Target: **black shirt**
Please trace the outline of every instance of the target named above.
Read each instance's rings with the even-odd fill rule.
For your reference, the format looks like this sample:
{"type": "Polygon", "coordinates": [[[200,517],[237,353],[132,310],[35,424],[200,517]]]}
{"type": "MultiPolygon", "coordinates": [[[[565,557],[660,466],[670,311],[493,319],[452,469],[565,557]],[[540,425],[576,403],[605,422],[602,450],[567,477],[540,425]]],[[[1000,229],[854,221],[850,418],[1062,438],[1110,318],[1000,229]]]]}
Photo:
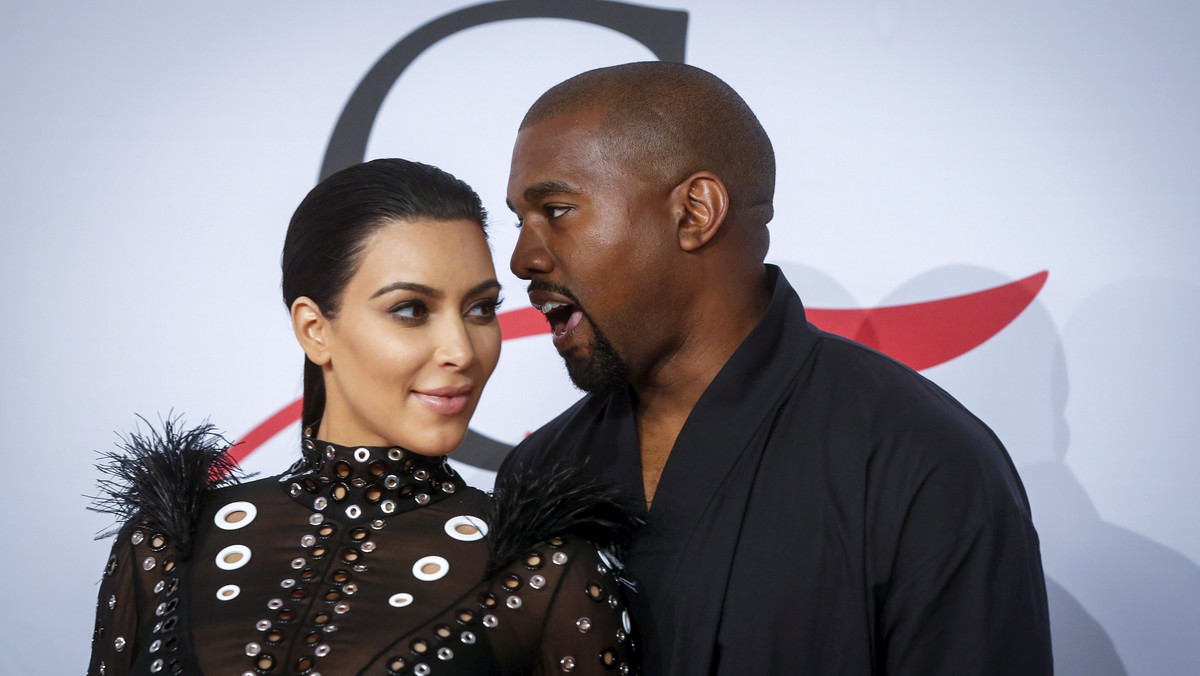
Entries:
{"type": "MultiPolygon", "coordinates": [[[[772,298],[767,312],[702,395],[680,433],[662,475],[647,522],[629,554],[629,570],[643,591],[629,601],[641,635],[645,674],[709,674],[1051,674],[1048,612],[1038,543],[1024,490],[1008,455],[991,431],[944,391],[904,365],[856,343],[822,332],[807,322],[800,299],[776,267],[767,266],[772,298]]],[[[567,455],[586,459],[592,471],[644,502],[632,391],[587,397],[518,445],[501,470],[501,475],[567,455]]]]}

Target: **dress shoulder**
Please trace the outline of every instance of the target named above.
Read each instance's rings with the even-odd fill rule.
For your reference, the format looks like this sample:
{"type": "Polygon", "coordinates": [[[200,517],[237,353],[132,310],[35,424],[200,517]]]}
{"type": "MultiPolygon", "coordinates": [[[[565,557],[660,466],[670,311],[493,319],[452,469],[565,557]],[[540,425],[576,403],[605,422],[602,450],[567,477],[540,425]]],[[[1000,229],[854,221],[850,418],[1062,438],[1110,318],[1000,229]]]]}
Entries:
{"type": "Polygon", "coordinates": [[[159,430],[151,426],[147,432],[133,431],[122,438],[117,450],[102,452],[96,466],[102,475],[98,482],[99,494],[93,498],[89,509],[115,516],[120,523],[138,523],[154,526],[169,540],[178,554],[185,558],[189,556],[194,535],[194,525],[207,492],[215,488],[237,482],[237,464],[229,453],[230,445],[210,423],[184,429],[178,419],[166,419],[159,430]]]}
{"type": "Polygon", "coordinates": [[[534,544],[570,533],[587,541],[597,548],[620,554],[627,548],[632,534],[642,523],[631,498],[585,474],[581,466],[572,463],[560,462],[548,467],[532,467],[498,476],[492,497],[489,521],[492,525],[488,535],[490,557],[486,574],[491,575],[516,559],[534,544]]]}
{"type": "Polygon", "coordinates": [[[636,673],[635,637],[624,599],[633,586],[623,578],[619,555],[639,521],[620,495],[582,477],[578,469],[561,467],[545,472],[527,472],[502,478],[493,494],[487,522],[490,557],[485,578],[418,629],[401,637],[376,657],[363,674],[426,673],[439,664],[454,673],[532,674],[570,672],[583,674],[636,673]]]}

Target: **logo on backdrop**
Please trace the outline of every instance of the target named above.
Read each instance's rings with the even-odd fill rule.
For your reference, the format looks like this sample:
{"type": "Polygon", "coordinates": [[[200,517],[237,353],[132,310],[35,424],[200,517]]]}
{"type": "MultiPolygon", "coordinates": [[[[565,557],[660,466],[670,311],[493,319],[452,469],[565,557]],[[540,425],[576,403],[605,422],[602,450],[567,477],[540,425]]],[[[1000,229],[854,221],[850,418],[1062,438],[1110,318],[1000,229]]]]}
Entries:
{"type": "MultiPolygon", "coordinates": [[[[466,29],[500,21],[529,18],[551,18],[585,22],[617,31],[641,43],[660,60],[684,63],[688,15],[685,11],[646,7],[605,0],[503,0],[468,7],[443,15],[415,29],[389,49],[367,72],[345,105],[331,136],[319,175],[321,180],[343,168],[364,161],[369,136],[387,94],[403,73],[422,53],[441,40],[466,29]]],[[[1044,271],[1011,283],[974,293],[920,303],[864,309],[832,309],[806,308],[809,320],[822,329],[850,338],[887,354],[919,371],[943,363],[974,349],[1008,325],[1034,300],[1049,275],[1044,271]]],[[[300,420],[302,403],[299,399],[279,410],[246,434],[232,450],[239,462],[280,432],[300,420]]],[[[454,459],[485,469],[496,470],[511,446],[470,430],[454,459]]],[[[532,307],[501,313],[500,322],[504,341],[549,333],[549,325],[540,312],[532,307]]]]}

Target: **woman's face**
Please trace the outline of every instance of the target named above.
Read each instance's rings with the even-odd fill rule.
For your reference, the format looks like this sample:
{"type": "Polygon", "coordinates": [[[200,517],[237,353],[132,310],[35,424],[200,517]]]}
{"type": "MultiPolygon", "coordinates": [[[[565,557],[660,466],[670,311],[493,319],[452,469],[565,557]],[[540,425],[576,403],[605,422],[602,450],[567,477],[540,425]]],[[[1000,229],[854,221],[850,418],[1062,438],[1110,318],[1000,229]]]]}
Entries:
{"type": "Polygon", "coordinates": [[[368,238],[358,268],[344,290],[336,318],[318,321],[327,359],[322,365],[327,394],[325,411],[317,434],[322,440],[345,445],[399,446],[428,456],[449,453],[461,443],[484,386],[496,366],[502,339],[496,313],[499,289],[485,236],[478,224],[469,220],[449,221],[416,220],[390,223],[368,238]]]}

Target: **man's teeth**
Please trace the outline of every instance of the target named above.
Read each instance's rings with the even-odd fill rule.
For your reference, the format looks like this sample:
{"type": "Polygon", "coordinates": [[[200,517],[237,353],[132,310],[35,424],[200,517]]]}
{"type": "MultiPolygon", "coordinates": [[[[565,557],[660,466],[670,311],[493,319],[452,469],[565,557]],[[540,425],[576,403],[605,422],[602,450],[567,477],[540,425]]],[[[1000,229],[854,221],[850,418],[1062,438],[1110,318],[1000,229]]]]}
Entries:
{"type": "Polygon", "coordinates": [[[548,302],[537,307],[544,314],[548,314],[553,311],[568,306],[568,303],[556,302],[548,302]]]}

